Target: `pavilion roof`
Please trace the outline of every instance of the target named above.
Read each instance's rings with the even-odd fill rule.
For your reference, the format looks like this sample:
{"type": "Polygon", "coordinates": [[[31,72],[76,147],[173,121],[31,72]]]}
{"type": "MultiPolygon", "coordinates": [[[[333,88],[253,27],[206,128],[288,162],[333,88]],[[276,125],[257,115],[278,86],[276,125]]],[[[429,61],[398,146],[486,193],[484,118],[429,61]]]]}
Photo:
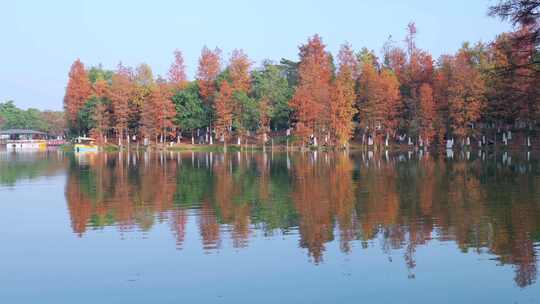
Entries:
{"type": "Polygon", "coordinates": [[[6,130],[0,130],[0,135],[46,135],[47,133],[39,131],[27,129],[8,129],[6,130]]]}

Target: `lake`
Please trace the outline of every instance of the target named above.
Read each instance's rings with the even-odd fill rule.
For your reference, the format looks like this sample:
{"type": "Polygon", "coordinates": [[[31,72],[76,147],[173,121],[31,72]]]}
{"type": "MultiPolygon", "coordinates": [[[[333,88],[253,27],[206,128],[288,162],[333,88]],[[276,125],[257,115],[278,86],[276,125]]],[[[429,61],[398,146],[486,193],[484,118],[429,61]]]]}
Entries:
{"type": "Polygon", "coordinates": [[[399,303],[540,303],[538,268],[540,248],[540,162],[536,153],[468,153],[454,152],[453,156],[415,153],[325,153],[321,152],[267,153],[250,151],[239,153],[143,152],[76,155],[55,151],[39,153],[10,153],[0,151],[0,303],[399,303]]]}

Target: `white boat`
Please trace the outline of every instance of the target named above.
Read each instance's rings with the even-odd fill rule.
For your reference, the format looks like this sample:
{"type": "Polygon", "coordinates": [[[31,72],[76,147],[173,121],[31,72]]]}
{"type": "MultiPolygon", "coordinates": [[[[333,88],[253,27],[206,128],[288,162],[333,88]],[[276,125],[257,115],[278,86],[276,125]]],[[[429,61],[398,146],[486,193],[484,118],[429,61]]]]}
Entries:
{"type": "Polygon", "coordinates": [[[43,132],[33,130],[17,129],[12,129],[8,130],[0,130],[0,136],[5,144],[8,151],[42,151],[47,149],[47,134],[43,132]]]}

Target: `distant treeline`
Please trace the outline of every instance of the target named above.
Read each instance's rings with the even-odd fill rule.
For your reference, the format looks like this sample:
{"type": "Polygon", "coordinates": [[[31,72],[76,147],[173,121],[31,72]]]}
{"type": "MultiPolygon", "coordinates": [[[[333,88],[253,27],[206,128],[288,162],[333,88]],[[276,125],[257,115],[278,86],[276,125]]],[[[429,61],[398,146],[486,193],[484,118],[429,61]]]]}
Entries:
{"type": "Polygon", "coordinates": [[[226,142],[231,139],[242,142],[256,134],[259,141],[267,141],[269,131],[290,129],[304,144],[324,143],[344,147],[354,135],[366,142],[369,137],[377,143],[410,137],[415,144],[430,145],[452,137],[465,144],[475,137],[506,128],[521,128],[528,133],[536,127],[540,104],[539,1],[522,1],[508,0],[490,8],[490,14],[513,22],[516,31],[501,34],[489,43],[464,44],[455,54],[442,56],[437,60],[416,45],[417,30],[413,22],[409,24],[403,46],[389,39],[383,46],[381,56],[366,48],[356,51],[348,44],[344,44],[335,58],[326,48],[320,36],[315,35],[299,47],[299,62],[283,59],[278,63],[267,61],[257,68],[242,50],[234,50],[224,67],[220,49],[202,48],[195,80],[189,81],[186,76],[182,52],[174,52],[174,60],[166,77],[155,77],[147,64],[142,64],[134,69],[120,64],[115,71],[106,70],[99,66],[88,69],[77,59],[71,67],[64,101],[69,127],[73,134],[90,133],[101,140],[114,137],[121,143],[133,138],[154,140],[173,139],[181,134],[210,131],[210,138],[226,142]]]}
{"type": "Polygon", "coordinates": [[[13,101],[8,101],[3,103],[0,102],[0,130],[7,129],[29,129],[41,131],[48,133],[51,135],[63,135],[66,130],[66,122],[63,111],[42,111],[32,108],[25,110],[16,107],[13,101]]]}

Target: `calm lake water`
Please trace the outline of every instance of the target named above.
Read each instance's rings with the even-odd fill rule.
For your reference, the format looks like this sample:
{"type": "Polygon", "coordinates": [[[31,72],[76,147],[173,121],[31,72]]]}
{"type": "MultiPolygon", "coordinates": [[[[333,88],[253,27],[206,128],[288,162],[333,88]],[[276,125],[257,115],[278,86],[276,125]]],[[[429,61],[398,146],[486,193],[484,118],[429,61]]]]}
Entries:
{"type": "Polygon", "coordinates": [[[538,268],[540,248],[540,163],[532,154],[454,154],[453,158],[413,153],[382,155],[327,153],[171,153],[107,154],[76,156],[56,151],[15,154],[0,152],[0,303],[474,303],[540,303],[538,268]]]}

